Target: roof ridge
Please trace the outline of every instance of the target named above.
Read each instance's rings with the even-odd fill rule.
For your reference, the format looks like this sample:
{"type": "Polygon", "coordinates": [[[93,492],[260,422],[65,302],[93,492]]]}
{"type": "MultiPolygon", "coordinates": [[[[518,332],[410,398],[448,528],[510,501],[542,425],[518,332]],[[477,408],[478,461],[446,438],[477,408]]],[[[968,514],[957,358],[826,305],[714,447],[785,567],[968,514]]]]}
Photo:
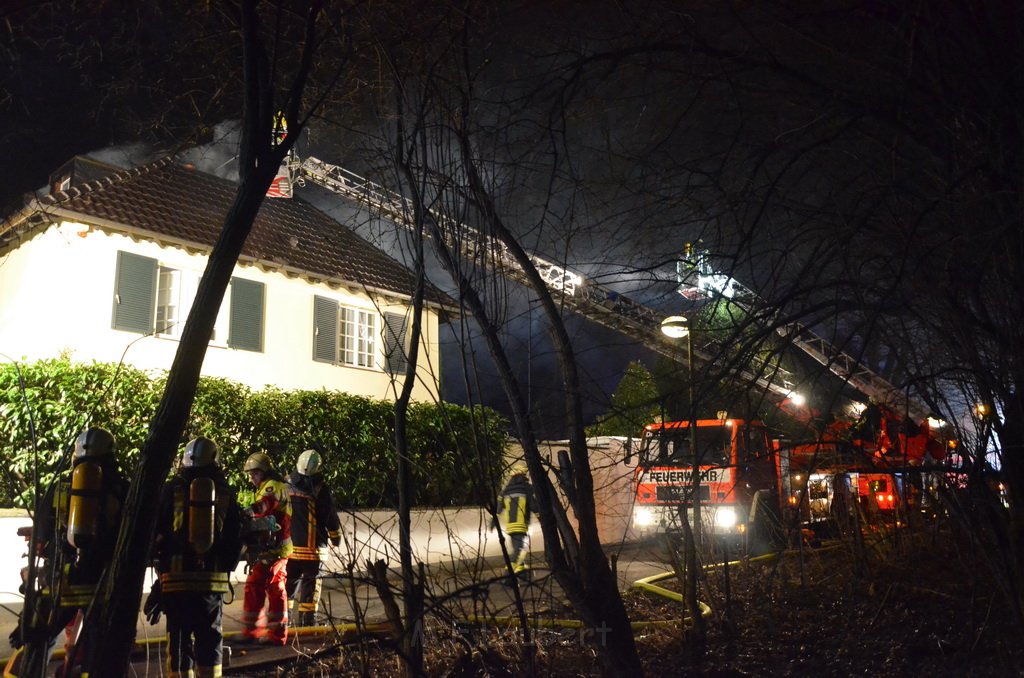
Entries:
{"type": "Polygon", "coordinates": [[[122,169],[118,171],[90,182],[85,182],[77,186],[71,187],[66,191],[61,191],[54,193],[49,193],[39,198],[39,204],[44,205],[56,206],[62,203],[80,197],[85,197],[90,193],[101,190],[116,183],[127,181],[174,164],[183,156],[185,152],[179,152],[169,156],[165,156],[154,161],[134,167],[122,169]]]}
{"type": "MultiPolygon", "coordinates": [[[[164,155],[150,162],[128,169],[111,168],[101,174],[82,173],[71,188],[36,198],[31,206],[34,214],[48,215],[47,224],[63,217],[186,249],[209,250],[220,236],[226,215],[237,196],[238,183],[194,167],[187,152],[164,155]]],[[[372,292],[408,296],[415,283],[408,268],[385,251],[298,194],[291,200],[263,199],[241,254],[258,267],[295,273],[331,285],[360,286],[372,292]],[[298,242],[291,246],[289,235],[298,242]]],[[[431,303],[454,304],[443,292],[431,286],[431,303]]]]}

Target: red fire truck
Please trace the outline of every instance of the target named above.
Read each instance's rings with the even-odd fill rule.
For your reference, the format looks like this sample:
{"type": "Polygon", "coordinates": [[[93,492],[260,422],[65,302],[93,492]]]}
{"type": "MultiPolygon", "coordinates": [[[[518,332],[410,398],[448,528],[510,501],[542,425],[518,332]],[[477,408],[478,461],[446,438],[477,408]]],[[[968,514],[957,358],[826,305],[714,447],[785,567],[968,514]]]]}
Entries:
{"type": "Polygon", "coordinates": [[[788,496],[788,459],[770,444],[767,429],[761,422],[723,418],[696,420],[696,436],[691,436],[690,423],[685,421],[648,424],[643,431],[635,477],[634,529],[639,536],[680,529],[683,510],[693,525],[695,496],[699,497],[701,533],[734,542],[768,538],[779,523],[779,496],[788,496]],[[699,473],[699,483],[694,483],[695,468],[699,473]]]}

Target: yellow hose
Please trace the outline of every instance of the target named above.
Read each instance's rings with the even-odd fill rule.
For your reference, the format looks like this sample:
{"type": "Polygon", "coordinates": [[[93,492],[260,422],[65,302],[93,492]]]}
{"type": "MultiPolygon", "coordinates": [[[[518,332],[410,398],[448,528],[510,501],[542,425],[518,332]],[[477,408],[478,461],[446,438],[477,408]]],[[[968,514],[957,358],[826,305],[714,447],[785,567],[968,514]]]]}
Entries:
{"type": "MultiPolygon", "coordinates": [[[[362,624],[347,623],[328,626],[291,627],[288,631],[289,635],[304,637],[309,636],[330,635],[335,633],[344,635],[362,632],[374,634],[389,633],[393,630],[389,623],[362,624]]],[[[20,648],[11,655],[0,660],[0,664],[4,667],[2,678],[17,678],[17,674],[13,672],[13,661],[25,648],[20,648]]],[[[166,642],[166,635],[136,640],[134,645],[137,650],[166,642]]],[[[53,651],[50,657],[51,661],[63,659],[66,652],[61,648],[53,651]]],[[[240,636],[242,632],[236,631],[223,633],[224,640],[240,636]]]]}
{"type": "MultiPolygon", "coordinates": [[[[557,628],[578,629],[587,628],[582,621],[574,619],[555,619],[533,618],[528,621],[531,628],[557,628]]],[[[519,626],[520,618],[516,616],[489,616],[485,617],[477,616],[471,616],[464,619],[468,622],[482,625],[501,626],[519,626]]],[[[637,621],[631,622],[631,629],[640,630],[652,628],[677,627],[685,620],[658,620],[656,621],[637,621]]]]}

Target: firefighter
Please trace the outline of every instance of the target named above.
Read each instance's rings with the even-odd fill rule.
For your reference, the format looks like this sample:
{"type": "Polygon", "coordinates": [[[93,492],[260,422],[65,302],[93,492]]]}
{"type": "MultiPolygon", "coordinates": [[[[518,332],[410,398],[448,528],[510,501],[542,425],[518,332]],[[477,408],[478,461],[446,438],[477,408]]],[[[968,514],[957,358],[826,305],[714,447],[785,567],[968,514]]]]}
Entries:
{"type": "Polygon", "coordinates": [[[288,477],[288,489],[292,512],[292,527],[293,550],[287,562],[287,590],[289,597],[295,600],[297,613],[294,622],[296,626],[313,626],[321,594],[320,568],[329,542],[334,547],[340,546],[340,522],[332,493],[320,474],[321,458],[315,450],[306,450],[299,455],[295,472],[288,477]]]}
{"type": "Polygon", "coordinates": [[[127,486],[116,464],[116,441],[108,431],[99,427],[89,427],[77,437],[72,457],[72,467],[68,477],[52,484],[36,514],[34,552],[44,558],[32,590],[26,592],[26,616],[11,639],[14,646],[26,645],[26,652],[17,675],[40,675],[63,628],[65,635],[65,659],[59,675],[69,676],[84,664],[86,648],[76,646],[84,613],[91,603],[100,580],[113,558],[127,486]]]}
{"type": "Polygon", "coordinates": [[[517,463],[511,468],[510,477],[501,494],[501,518],[504,528],[510,539],[512,547],[509,556],[513,573],[519,575],[528,571],[527,559],[529,552],[529,528],[534,502],[532,488],[528,479],[528,470],[525,464],[517,463]]]}
{"type": "Polygon", "coordinates": [[[270,538],[254,552],[250,544],[248,557],[250,568],[244,588],[243,641],[274,645],[285,645],[287,638],[287,610],[286,571],[287,559],[292,550],[290,525],[291,511],[286,484],[274,470],[270,459],[264,452],[250,454],[243,467],[256,491],[254,502],[246,511],[250,518],[273,518],[274,528],[270,538]],[[265,601],[268,608],[264,619],[261,615],[265,601]],[[261,627],[265,624],[265,632],[261,627]]]}
{"type": "Polygon", "coordinates": [[[241,548],[241,510],[234,489],[229,485],[219,464],[219,447],[209,438],[199,437],[186,444],[178,470],[165,485],[161,497],[154,541],[154,555],[159,578],[146,602],[145,611],[151,625],[159,620],[160,611],[166,614],[168,639],[167,674],[170,678],[188,677],[203,678],[220,677],[222,670],[222,627],[223,597],[229,588],[229,577],[239,563],[241,548]]]}

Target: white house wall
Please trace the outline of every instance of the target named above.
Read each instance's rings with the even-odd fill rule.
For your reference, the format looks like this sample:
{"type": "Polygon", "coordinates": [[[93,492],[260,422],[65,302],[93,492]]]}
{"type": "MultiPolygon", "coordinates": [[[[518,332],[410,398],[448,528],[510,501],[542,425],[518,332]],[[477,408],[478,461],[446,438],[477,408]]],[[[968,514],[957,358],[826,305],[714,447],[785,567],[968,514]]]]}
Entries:
{"type": "MultiPolygon", "coordinates": [[[[118,250],[157,259],[162,265],[201,272],[206,264],[206,255],[189,254],[184,250],[72,223],[63,223],[58,227],[51,227],[14,250],[0,256],[0,352],[13,359],[28,361],[56,357],[65,351],[75,361],[125,362],[139,368],[169,370],[178,340],[115,330],[111,327],[118,250]]],[[[234,276],[265,284],[263,353],[210,344],[203,367],[203,375],[222,377],[256,388],[270,385],[283,389],[330,389],[377,398],[393,398],[395,391],[389,375],[380,370],[335,365],[313,361],[313,295],[331,298],[343,305],[378,312],[407,313],[402,302],[376,306],[368,295],[352,290],[333,289],[275,271],[265,271],[249,264],[235,267],[234,276]]],[[[437,314],[427,311],[424,318],[419,373],[413,396],[418,401],[436,397],[439,348],[437,314]]],[[[378,342],[378,361],[383,361],[382,342],[378,342]]]]}

